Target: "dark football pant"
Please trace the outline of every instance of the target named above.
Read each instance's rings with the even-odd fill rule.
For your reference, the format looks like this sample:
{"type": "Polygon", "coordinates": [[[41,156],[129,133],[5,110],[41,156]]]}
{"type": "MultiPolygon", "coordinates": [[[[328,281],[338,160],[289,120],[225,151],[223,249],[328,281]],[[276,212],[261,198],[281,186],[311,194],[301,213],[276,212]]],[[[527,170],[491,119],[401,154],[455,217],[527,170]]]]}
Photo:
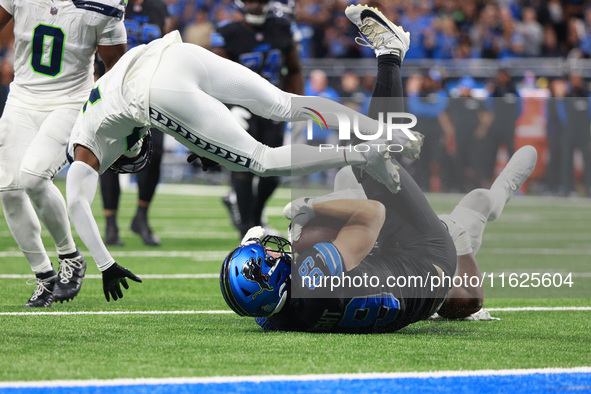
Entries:
{"type": "MultiPolygon", "coordinates": [[[[253,187],[253,182],[255,175],[249,172],[232,172],[231,177],[232,186],[236,194],[241,220],[241,224],[240,229],[243,235],[252,227],[262,225],[262,214],[266,203],[280,183],[280,177],[258,177],[258,184],[256,192],[253,187]]],[[[272,148],[282,146],[283,144],[285,125],[283,122],[277,122],[254,115],[248,120],[249,127],[247,131],[252,136],[258,141],[272,148]]]]}
{"type": "MultiPolygon", "coordinates": [[[[439,268],[447,277],[453,277],[457,263],[455,247],[448,232],[431,207],[418,185],[408,173],[394,158],[394,163],[399,166],[401,189],[397,194],[392,194],[386,187],[354,166],[353,170],[368,199],[380,201],[386,208],[386,219],[377,241],[377,247],[372,254],[366,257],[358,267],[350,272],[351,276],[361,272],[378,276],[385,281],[387,276],[400,277],[420,276],[424,281],[433,276],[440,276],[439,268]]],[[[403,89],[400,74],[400,62],[397,57],[385,55],[378,58],[378,76],[368,116],[376,118],[379,112],[404,112],[403,89]],[[391,99],[384,100],[383,96],[391,99]]],[[[434,313],[445,297],[450,287],[446,286],[432,290],[429,286],[391,289],[401,303],[401,311],[405,317],[396,320],[401,327],[425,318],[434,313]]]]}

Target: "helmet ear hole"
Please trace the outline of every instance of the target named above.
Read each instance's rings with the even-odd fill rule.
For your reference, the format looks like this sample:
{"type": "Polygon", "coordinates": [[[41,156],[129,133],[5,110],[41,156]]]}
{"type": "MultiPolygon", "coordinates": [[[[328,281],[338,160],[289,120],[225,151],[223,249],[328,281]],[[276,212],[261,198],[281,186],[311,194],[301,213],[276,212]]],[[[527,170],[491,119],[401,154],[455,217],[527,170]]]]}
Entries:
{"type": "Polygon", "coordinates": [[[250,297],[252,294],[252,293],[248,291],[243,288],[241,289],[243,293],[246,297],[250,297]]]}

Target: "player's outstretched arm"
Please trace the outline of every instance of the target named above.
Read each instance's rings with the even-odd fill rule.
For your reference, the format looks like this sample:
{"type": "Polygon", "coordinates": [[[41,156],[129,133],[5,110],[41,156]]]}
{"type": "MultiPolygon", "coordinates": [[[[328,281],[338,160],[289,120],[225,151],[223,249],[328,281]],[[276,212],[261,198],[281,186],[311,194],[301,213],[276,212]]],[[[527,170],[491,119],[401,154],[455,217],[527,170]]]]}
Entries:
{"type": "Polygon", "coordinates": [[[91,204],[95,196],[97,187],[99,162],[95,155],[87,148],[80,146],[75,146],[75,159],[68,172],[66,183],[66,194],[69,217],[78,234],[91,253],[99,269],[103,274],[103,287],[107,301],[109,301],[109,293],[115,301],[123,296],[119,284],[122,284],[124,288],[128,288],[126,277],[138,282],[142,280],[128,270],[118,265],[107,250],[101,238],[98,227],[91,210],[91,204]]]}
{"type": "Polygon", "coordinates": [[[386,211],[384,205],[377,201],[371,200],[346,199],[342,200],[336,200],[318,203],[312,206],[316,215],[329,216],[345,221],[345,225],[342,227],[333,243],[342,255],[346,271],[348,271],[358,266],[363,259],[370,253],[377,239],[385,220],[386,211]]]}
{"type": "Polygon", "coordinates": [[[98,46],[97,51],[102,60],[105,65],[106,72],[108,72],[115,64],[126,52],[127,49],[126,44],[117,44],[119,45],[98,46]]]}

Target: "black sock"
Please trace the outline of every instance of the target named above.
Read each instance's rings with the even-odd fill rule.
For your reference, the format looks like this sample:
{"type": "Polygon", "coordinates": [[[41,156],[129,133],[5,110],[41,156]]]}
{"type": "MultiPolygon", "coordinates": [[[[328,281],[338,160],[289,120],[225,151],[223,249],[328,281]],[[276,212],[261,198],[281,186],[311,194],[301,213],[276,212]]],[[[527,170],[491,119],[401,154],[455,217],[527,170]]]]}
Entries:
{"type": "Polygon", "coordinates": [[[109,227],[113,227],[118,228],[117,221],[117,216],[115,215],[107,215],[106,217],[105,215],[106,222],[106,226],[109,227]]]}
{"type": "Polygon", "coordinates": [[[155,129],[151,129],[153,146],[151,159],[147,167],[137,174],[137,178],[139,197],[141,201],[151,202],[156,190],[158,183],[159,183],[161,171],[160,171],[163,149],[163,133],[155,129]]]}
{"type": "Polygon", "coordinates": [[[404,112],[404,93],[400,71],[401,63],[400,59],[397,55],[387,54],[378,57],[378,72],[373,94],[368,113],[369,118],[377,119],[380,112],[384,113],[389,112],[404,112]]]}
{"type": "Polygon", "coordinates": [[[147,220],[148,215],[148,211],[149,207],[138,206],[137,209],[135,217],[143,219],[147,220]]]}
{"type": "Polygon", "coordinates": [[[257,192],[257,197],[254,206],[254,210],[253,214],[254,220],[254,226],[262,225],[262,213],[264,209],[266,203],[276,189],[280,183],[280,177],[259,177],[259,180],[257,192]]]}
{"type": "Polygon", "coordinates": [[[80,255],[80,253],[77,249],[75,252],[68,254],[60,254],[58,257],[59,259],[63,259],[72,258],[76,257],[80,255]]]}
{"type": "Polygon", "coordinates": [[[241,224],[244,228],[248,229],[254,225],[254,200],[252,183],[253,181],[253,174],[244,172],[239,173],[232,173],[231,182],[232,180],[232,186],[236,194],[238,208],[241,216],[241,224]]]}
{"type": "Polygon", "coordinates": [[[50,278],[57,275],[56,271],[52,268],[51,270],[46,272],[40,273],[36,273],[35,275],[37,279],[41,279],[41,280],[50,278]]]}
{"type": "Polygon", "coordinates": [[[104,209],[109,210],[118,210],[119,199],[120,195],[120,186],[119,181],[118,174],[109,169],[103,173],[100,177],[100,182],[103,204],[104,209]]]}

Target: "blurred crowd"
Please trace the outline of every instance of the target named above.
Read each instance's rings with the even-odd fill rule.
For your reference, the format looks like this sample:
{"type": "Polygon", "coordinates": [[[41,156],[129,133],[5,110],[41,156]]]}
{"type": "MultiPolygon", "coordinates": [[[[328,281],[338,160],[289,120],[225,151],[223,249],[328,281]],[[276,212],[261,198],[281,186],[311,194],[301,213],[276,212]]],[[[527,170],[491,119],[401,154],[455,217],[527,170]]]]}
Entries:
{"type": "MultiPolygon", "coordinates": [[[[498,59],[520,57],[591,57],[591,3],[585,0],[373,0],[367,4],[379,7],[389,19],[411,32],[412,45],[405,59],[456,59],[479,58],[498,59]]],[[[353,2],[349,0],[299,0],[294,2],[294,29],[297,29],[304,58],[348,58],[373,57],[373,51],[355,45],[353,39],[357,35],[357,31],[344,16],[343,11],[346,6],[353,2]]],[[[169,10],[175,21],[175,25],[183,34],[185,40],[207,46],[209,34],[217,24],[230,20],[240,20],[243,16],[237,11],[233,0],[167,0],[169,10]]]]}
{"type": "MultiPolygon", "coordinates": [[[[427,135],[421,161],[407,164],[425,191],[466,191],[476,187],[487,186],[493,178],[499,157],[505,158],[524,143],[534,143],[541,152],[541,160],[534,175],[540,192],[567,195],[577,191],[581,194],[591,195],[591,163],[589,83],[575,72],[553,80],[527,73],[516,78],[504,69],[486,80],[447,78],[445,69],[431,68],[406,78],[407,109],[419,118],[417,130],[427,135]]],[[[367,4],[379,7],[389,18],[411,32],[412,43],[404,62],[415,60],[415,67],[422,67],[418,59],[449,59],[537,57],[591,58],[591,0],[370,0],[367,4]]],[[[349,0],[280,0],[286,17],[292,20],[294,36],[298,41],[302,58],[355,58],[374,57],[373,50],[354,44],[357,29],[344,17],[343,9],[353,2],[349,0]]],[[[184,41],[209,47],[211,35],[219,24],[244,19],[233,0],[165,0],[172,20],[172,28],[181,30],[184,41]]],[[[354,69],[343,71],[339,78],[329,78],[321,68],[307,73],[306,94],[332,98],[363,112],[367,111],[375,79],[354,69]]],[[[13,76],[11,28],[0,34],[0,97],[5,98],[13,76]]],[[[330,133],[313,133],[322,140],[331,139],[330,133]]],[[[0,114],[6,100],[0,98],[0,114]]]]}
{"type": "MultiPolygon", "coordinates": [[[[507,70],[501,69],[487,80],[477,79],[468,76],[458,79],[445,78],[445,70],[433,68],[405,79],[406,110],[418,118],[416,129],[425,135],[421,159],[413,162],[403,162],[424,191],[465,192],[478,187],[488,187],[509,156],[520,147],[527,144],[534,145],[540,153],[540,159],[532,178],[535,192],[562,196],[579,195],[591,196],[591,102],[588,82],[574,71],[562,78],[549,79],[526,72],[523,78],[513,79],[507,70]]],[[[337,79],[328,78],[323,70],[312,70],[306,85],[306,93],[334,99],[361,112],[366,112],[375,80],[368,76],[361,77],[350,70],[337,79]]],[[[337,144],[336,133],[314,129],[315,144],[337,144]]],[[[316,177],[310,180],[320,182],[331,174],[324,174],[324,178],[316,177]]]]}

